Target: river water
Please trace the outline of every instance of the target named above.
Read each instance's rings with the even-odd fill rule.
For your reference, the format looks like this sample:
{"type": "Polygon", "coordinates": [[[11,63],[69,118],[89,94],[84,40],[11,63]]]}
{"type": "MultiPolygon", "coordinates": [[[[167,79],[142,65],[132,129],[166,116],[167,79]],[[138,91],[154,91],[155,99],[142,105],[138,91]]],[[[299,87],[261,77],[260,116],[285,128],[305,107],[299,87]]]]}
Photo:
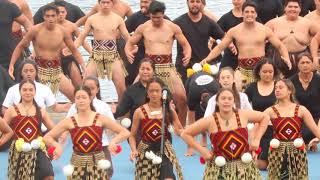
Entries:
{"type": "MultiPolygon", "coordinates": [[[[187,7],[186,0],[161,0],[166,3],[166,15],[172,20],[181,15],[187,12],[188,8],[187,7]]],[[[215,15],[219,17],[230,10],[232,7],[231,0],[225,1],[227,0],[207,0],[207,9],[214,13],[215,15]]],[[[113,83],[111,81],[101,80],[101,89],[102,99],[108,102],[117,102],[117,94],[114,87],[113,83]]],[[[65,0],[79,6],[84,12],[88,12],[97,2],[97,0],[65,0]]],[[[48,0],[27,0],[28,3],[34,15],[38,8],[47,3],[52,2],[48,0]]],[[[138,11],[140,7],[139,6],[139,0],[122,0],[129,4],[134,12],[138,11]]],[[[63,95],[59,94],[57,96],[58,101],[66,101],[66,99],[63,95]]],[[[81,49],[81,52],[87,60],[88,54],[81,49]]],[[[176,47],[173,47],[173,55],[176,55],[175,51],[176,47]]]]}

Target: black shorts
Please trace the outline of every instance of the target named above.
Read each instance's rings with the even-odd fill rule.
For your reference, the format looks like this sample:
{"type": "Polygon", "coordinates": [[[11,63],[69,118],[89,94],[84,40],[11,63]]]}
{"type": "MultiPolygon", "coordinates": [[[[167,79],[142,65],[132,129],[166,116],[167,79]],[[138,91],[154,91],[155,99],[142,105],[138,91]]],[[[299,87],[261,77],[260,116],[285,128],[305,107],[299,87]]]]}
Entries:
{"type": "Polygon", "coordinates": [[[82,75],[81,71],[80,66],[74,57],[75,56],[69,55],[67,56],[62,56],[61,61],[61,65],[64,75],[65,75],[70,78],[71,77],[70,74],[71,76],[70,68],[72,64],[72,62],[74,62],[81,75],[82,75]]]}
{"type": "Polygon", "coordinates": [[[268,126],[266,131],[262,137],[260,142],[260,146],[262,150],[258,157],[259,160],[266,160],[267,162],[268,158],[268,155],[270,144],[271,139],[272,141],[273,135],[273,127],[270,125],[268,126]]]}
{"type": "Polygon", "coordinates": [[[54,176],[53,168],[51,162],[51,161],[45,154],[42,150],[38,150],[37,155],[37,159],[35,173],[35,180],[41,180],[45,178],[46,177],[50,176],[54,176]]]}
{"type": "Polygon", "coordinates": [[[164,155],[162,159],[162,165],[160,171],[160,175],[159,179],[162,180],[168,178],[170,178],[174,180],[176,179],[173,171],[173,166],[170,160],[164,155]]]}

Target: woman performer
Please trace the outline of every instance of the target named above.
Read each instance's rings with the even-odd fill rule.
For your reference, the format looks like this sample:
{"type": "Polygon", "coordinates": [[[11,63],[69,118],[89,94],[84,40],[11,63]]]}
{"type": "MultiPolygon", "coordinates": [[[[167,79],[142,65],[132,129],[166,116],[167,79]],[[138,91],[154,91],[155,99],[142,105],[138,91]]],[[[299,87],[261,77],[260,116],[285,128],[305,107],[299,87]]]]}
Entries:
{"type": "MultiPolygon", "coordinates": [[[[100,86],[98,78],[97,78],[93,76],[89,76],[84,79],[83,84],[85,86],[89,88],[91,93],[90,99],[91,99],[93,106],[97,112],[107,117],[112,120],[114,120],[114,116],[113,115],[110,107],[108,104],[101,100],[100,86]]],[[[110,177],[111,178],[113,173],[113,169],[110,151],[108,150],[109,140],[108,142],[107,130],[106,133],[103,133],[102,138],[102,144],[106,159],[110,161],[111,165],[111,166],[108,170],[108,177],[110,177]]],[[[67,116],[67,117],[71,117],[73,116],[77,113],[76,104],[73,104],[69,110],[67,116]]]]}
{"type": "MultiPolygon", "coordinates": [[[[314,122],[319,124],[320,112],[320,75],[313,72],[313,63],[311,55],[308,53],[302,53],[297,57],[298,73],[291,77],[290,79],[295,87],[296,93],[295,93],[297,101],[300,103],[298,104],[305,106],[310,112],[313,118],[314,122]]],[[[303,124],[302,127],[302,137],[307,145],[314,137],[313,133],[303,124]]],[[[313,146],[311,150],[317,150],[317,146],[313,146]]]]}
{"type": "Polygon", "coordinates": [[[43,123],[48,129],[52,129],[54,125],[45,109],[39,107],[35,100],[36,88],[34,81],[30,80],[22,80],[19,85],[19,89],[21,98],[20,103],[9,107],[4,116],[4,121],[11,126],[15,134],[13,143],[11,145],[9,154],[8,180],[22,179],[26,180],[41,179],[49,180],[50,179],[54,179],[54,174],[52,166],[46,151],[45,145],[42,139],[41,124],[43,123]]]}
{"type": "MultiPolygon", "coordinates": [[[[248,96],[249,100],[251,103],[254,110],[262,112],[269,107],[275,104],[276,100],[274,90],[275,84],[275,80],[278,76],[278,71],[274,63],[270,59],[264,58],[258,62],[254,70],[254,75],[257,82],[252,82],[254,83],[249,84],[245,91],[248,96]]],[[[268,155],[269,145],[272,138],[272,134],[273,130],[270,123],[265,133],[262,137],[260,144],[261,150],[262,150],[258,157],[256,164],[259,169],[264,170],[267,168],[268,162],[268,155]]]]}
{"type": "Polygon", "coordinates": [[[172,146],[171,142],[171,135],[168,129],[170,125],[173,125],[176,133],[180,135],[182,128],[173,104],[169,96],[166,100],[166,110],[164,137],[164,153],[160,162],[155,162],[154,158],[147,157],[147,153],[151,151],[158,156],[160,155],[161,134],[162,114],[162,106],[163,100],[161,99],[162,95],[162,91],[164,87],[164,83],[158,78],[153,78],[148,82],[147,87],[146,103],[138,108],[135,112],[133,118],[133,122],[131,130],[131,135],[129,139],[131,150],[130,158],[132,160],[136,159],[135,179],[138,180],[142,179],[159,180],[167,179],[166,180],[176,179],[173,170],[174,166],[179,180],[183,179],[182,171],[172,146]],[[137,148],[135,136],[139,128],[141,131],[142,139],[137,148]]]}
{"type": "Polygon", "coordinates": [[[207,165],[204,176],[204,180],[221,179],[262,179],[258,170],[255,166],[250,151],[253,151],[253,155],[255,156],[255,152],[258,148],[260,140],[266,129],[270,118],[264,113],[251,110],[238,110],[235,106],[235,98],[234,91],[228,88],[223,88],[217,93],[216,100],[216,105],[215,112],[209,116],[201,119],[186,128],[181,135],[182,139],[190,146],[200,152],[203,158],[207,161],[207,165]],[[202,146],[193,139],[194,136],[207,131],[210,133],[210,139],[213,149],[211,153],[207,148],[202,146]],[[259,124],[255,138],[251,142],[249,147],[247,125],[249,121],[259,124]]]}
{"type": "Polygon", "coordinates": [[[301,129],[302,123],[305,123],[318,138],[320,137],[320,128],[317,127],[309,111],[304,106],[296,104],[294,100],[295,90],[294,86],[289,79],[278,80],[275,86],[275,95],[277,99],[276,105],[269,107],[265,112],[270,116],[273,127],[273,137],[276,138],[271,140],[269,154],[268,158],[269,162],[268,169],[268,175],[269,179],[308,179],[308,168],[306,150],[302,138],[302,131],[301,129]]]}
{"type": "Polygon", "coordinates": [[[128,131],[112,120],[105,116],[95,112],[91,99],[91,92],[89,88],[85,86],[75,89],[75,101],[77,112],[74,116],[65,119],[59,122],[44,138],[47,145],[55,147],[53,154],[53,159],[58,159],[62,153],[62,147],[56,140],[63,132],[69,131],[71,135],[74,153],[72,154],[71,163],[75,169],[67,179],[108,179],[107,170],[99,168],[97,164],[102,160],[106,159],[102,146],[102,137],[103,129],[107,128],[118,134],[110,141],[108,148],[111,153],[115,155],[116,149],[116,144],[119,143],[129,137],[129,131],[128,131]]]}
{"type": "MultiPolygon", "coordinates": [[[[235,107],[238,109],[252,109],[252,108],[248,100],[248,98],[246,94],[241,92],[238,92],[234,79],[235,77],[234,70],[230,67],[223,67],[225,68],[220,69],[218,76],[218,81],[221,87],[223,88],[227,88],[232,89],[232,90],[235,95],[235,107]]],[[[215,113],[216,98],[216,94],[209,99],[206,110],[204,116],[205,117],[211,116],[214,111],[215,113]]]]}

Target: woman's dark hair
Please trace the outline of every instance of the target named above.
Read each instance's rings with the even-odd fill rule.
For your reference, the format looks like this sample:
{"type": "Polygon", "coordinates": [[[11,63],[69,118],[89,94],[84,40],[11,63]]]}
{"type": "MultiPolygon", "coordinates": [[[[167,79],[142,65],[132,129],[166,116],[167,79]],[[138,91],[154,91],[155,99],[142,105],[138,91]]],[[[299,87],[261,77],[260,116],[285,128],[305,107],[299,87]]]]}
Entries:
{"type": "MultiPolygon", "coordinates": [[[[240,96],[235,83],[234,81],[232,85],[232,89],[235,99],[235,104],[237,109],[240,109],[241,107],[240,96]]],[[[220,69],[217,77],[218,78],[218,82],[219,81],[221,73],[224,71],[229,71],[232,75],[234,78],[234,70],[230,67],[224,67],[220,69]]],[[[221,88],[221,85],[219,82],[220,86],[221,88]]]]}
{"type": "Polygon", "coordinates": [[[149,63],[151,66],[154,72],[155,70],[155,65],[154,61],[153,61],[149,58],[144,58],[140,60],[138,67],[140,70],[141,65],[144,63],[149,63]]]}
{"type": "MultiPolygon", "coordinates": [[[[290,101],[294,103],[297,103],[295,96],[295,91],[296,93],[295,87],[291,80],[289,79],[278,79],[276,83],[280,82],[280,81],[284,82],[284,83],[290,92],[291,92],[290,97],[290,101]]],[[[275,103],[278,103],[278,99],[277,102],[275,103]]]]}
{"type": "MultiPolygon", "coordinates": [[[[42,116],[41,109],[36,102],[34,98],[33,99],[33,105],[35,106],[36,110],[36,116],[39,122],[39,127],[41,130],[41,125],[43,120],[42,116]]],[[[23,85],[27,83],[29,83],[33,85],[36,92],[36,86],[34,82],[34,81],[28,79],[26,80],[22,80],[19,84],[19,93],[21,90],[23,85]]],[[[21,95],[20,104],[22,101],[22,97],[21,95]]]]}
{"type": "MultiPolygon", "coordinates": [[[[218,104],[218,100],[222,92],[227,91],[228,91],[233,94],[234,100],[237,100],[235,98],[235,94],[233,90],[228,88],[221,88],[216,95],[216,97],[215,101],[216,99],[215,112],[220,112],[220,110],[218,104]]],[[[238,108],[236,107],[236,109],[240,109],[238,108]]]]}
{"type": "Polygon", "coordinates": [[[22,61],[18,68],[18,73],[17,82],[21,82],[23,79],[22,75],[22,71],[25,65],[27,64],[31,64],[35,69],[36,74],[35,79],[37,81],[39,81],[38,74],[38,70],[37,65],[35,61],[28,59],[26,59],[22,61]]]}
{"type": "Polygon", "coordinates": [[[257,9],[257,4],[254,2],[250,0],[246,0],[248,1],[245,1],[242,7],[242,12],[244,12],[244,9],[247,7],[253,7],[254,8],[256,13],[258,12],[257,9]]]}
{"type": "Polygon", "coordinates": [[[261,80],[260,73],[261,69],[264,64],[268,64],[272,65],[272,66],[274,70],[274,75],[273,79],[277,79],[279,75],[279,72],[276,66],[271,59],[265,57],[263,58],[259,61],[258,62],[255,67],[254,70],[253,74],[255,78],[257,81],[261,80]]]}
{"type": "Polygon", "coordinates": [[[155,0],[153,1],[152,1],[149,7],[149,11],[151,14],[160,13],[158,12],[164,13],[166,8],[164,3],[162,2],[160,2],[155,0]]]}
{"type": "MultiPolygon", "coordinates": [[[[151,83],[157,83],[161,86],[162,90],[161,91],[165,90],[163,89],[167,90],[168,94],[167,93],[166,105],[165,110],[166,108],[166,112],[165,112],[167,116],[166,117],[165,121],[167,125],[172,124],[173,115],[171,111],[168,110],[170,110],[170,106],[169,106],[172,99],[171,93],[168,89],[166,85],[164,83],[160,78],[155,77],[151,79],[150,79],[147,84],[146,88],[147,92],[151,83]]],[[[147,104],[150,100],[147,93],[146,94],[146,102],[147,104]]],[[[161,104],[163,103],[163,99],[161,97],[161,104]]]]}
{"type": "MultiPolygon", "coordinates": [[[[78,91],[82,90],[84,91],[88,94],[89,98],[91,95],[91,91],[89,87],[81,85],[82,86],[77,86],[75,90],[74,91],[74,96],[78,91]]],[[[91,99],[90,100],[90,108],[92,111],[96,111],[95,106],[94,108],[93,103],[91,99]]]]}
{"type": "Polygon", "coordinates": [[[287,6],[289,2],[297,2],[300,8],[302,7],[302,4],[300,0],[285,0],[284,5],[285,8],[287,6]]]}
{"type": "Polygon", "coordinates": [[[299,64],[300,60],[304,57],[308,57],[306,58],[310,59],[311,62],[313,62],[313,59],[311,55],[308,51],[301,53],[297,56],[296,61],[297,64],[299,64]]]}
{"type": "Polygon", "coordinates": [[[84,85],[87,80],[91,80],[95,82],[96,85],[99,90],[97,94],[96,95],[97,99],[101,100],[101,93],[100,84],[98,78],[94,76],[90,76],[86,77],[83,81],[83,83],[84,85]]]}

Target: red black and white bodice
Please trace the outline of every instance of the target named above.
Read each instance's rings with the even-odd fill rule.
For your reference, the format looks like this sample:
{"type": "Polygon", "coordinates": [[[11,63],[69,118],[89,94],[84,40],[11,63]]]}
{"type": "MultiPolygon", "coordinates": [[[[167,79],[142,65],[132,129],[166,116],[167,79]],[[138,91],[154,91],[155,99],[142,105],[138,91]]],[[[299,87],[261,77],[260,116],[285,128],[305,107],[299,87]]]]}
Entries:
{"type": "Polygon", "coordinates": [[[17,114],[17,115],[10,124],[10,125],[14,132],[15,133],[14,136],[15,139],[22,138],[23,138],[25,142],[29,142],[29,143],[33,140],[42,135],[41,130],[41,123],[38,119],[36,115],[32,116],[28,116],[22,115],[21,114],[17,106],[15,104],[14,106],[15,110],[17,114]]]}
{"type": "Polygon", "coordinates": [[[221,127],[216,113],[213,114],[215,122],[217,126],[218,130],[216,133],[211,133],[210,136],[210,140],[213,146],[213,152],[214,156],[222,156],[228,160],[235,160],[240,159],[243,154],[250,151],[249,150],[248,137],[248,132],[247,128],[242,128],[241,123],[239,115],[237,111],[235,111],[235,112],[237,123],[238,128],[234,130],[224,131],[221,130],[221,127]]]}
{"type": "MultiPolygon", "coordinates": [[[[151,142],[149,143],[156,142],[160,142],[161,140],[161,133],[162,119],[150,119],[144,107],[142,106],[140,107],[144,115],[144,119],[141,120],[140,125],[142,136],[142,140],[145,142],[151,142]]],[[[166,126],[164,133],[165,131],[165,139],[169,138],[168,137],[168,130],[166,126]]]]}
{"type": "Polygon", "coordinates": [[[301,129],[303,121],[298,115],[299,107],[299,105],[296,105],[293,117],[281,117],[279,112],[276,108],[275,106],[272,106],[273,111],[275,112],[277,116],[276,118],[272,120],[273,130],[273,134],[274,138],[279,139],[277,140],[289,141],[293,140],[302,136],[301,131],[301,129]]]}
{"type": "Polygon", "coordinates": [[[103,128],[100,126],[96,126],[96,122],[99,115],[98,112],[93,120],[93,124],[90,126],[79,127],[73,115],[71,118],[74,124],[74,128],[70,130],[70,132],[73,144],[73,149],[75,152],[86,153],[102,151],[102,138],[103,128]]]}

